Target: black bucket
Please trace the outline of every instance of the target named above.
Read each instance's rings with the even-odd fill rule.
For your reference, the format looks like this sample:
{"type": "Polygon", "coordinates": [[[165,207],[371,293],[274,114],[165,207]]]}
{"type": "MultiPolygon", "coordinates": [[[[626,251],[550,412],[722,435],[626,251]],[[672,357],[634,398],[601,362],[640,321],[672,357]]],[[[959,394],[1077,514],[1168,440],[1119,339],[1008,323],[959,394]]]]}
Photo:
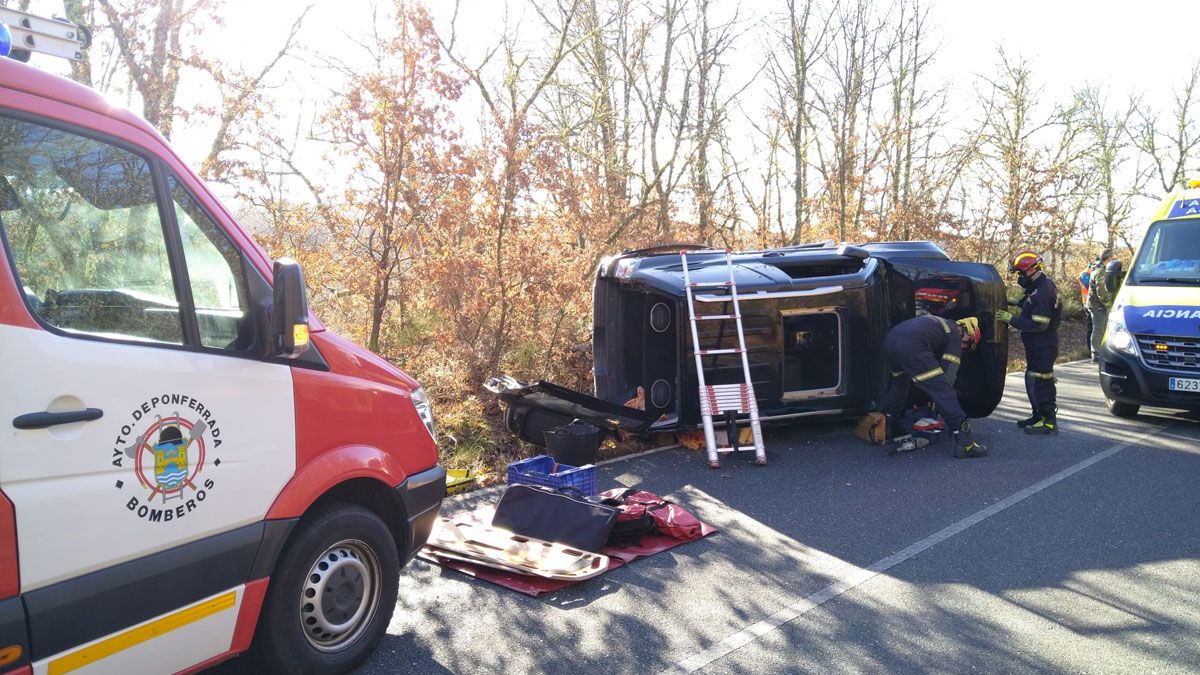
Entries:
{"type": "Polygon", "coordinates": [[[577,419],[569,424],[549,429],[543,433],[548,454],[558,463],[577,467],[595,463],[601,438],[600,429],[586,422],[577,419]]]}

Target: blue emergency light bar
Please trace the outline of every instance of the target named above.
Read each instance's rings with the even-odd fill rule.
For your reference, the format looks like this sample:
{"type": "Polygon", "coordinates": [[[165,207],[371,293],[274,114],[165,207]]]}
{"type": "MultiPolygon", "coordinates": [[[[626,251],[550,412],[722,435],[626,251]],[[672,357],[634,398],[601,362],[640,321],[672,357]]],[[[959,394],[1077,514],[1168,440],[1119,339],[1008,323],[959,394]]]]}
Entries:
{"type": "Polygon", "coordinates": [[[12,34],[8,27],[4,22],[0,22],[0,57],[7,57],[11,51],[12,41],[12,34]]]}

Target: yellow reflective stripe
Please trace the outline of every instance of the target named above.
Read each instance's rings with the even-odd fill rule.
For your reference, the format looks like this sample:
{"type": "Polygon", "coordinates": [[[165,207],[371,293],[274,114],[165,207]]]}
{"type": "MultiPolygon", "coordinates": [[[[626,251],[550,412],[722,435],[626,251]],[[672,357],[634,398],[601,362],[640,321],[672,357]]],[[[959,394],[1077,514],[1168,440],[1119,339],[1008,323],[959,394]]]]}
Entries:
{"type": "Polygon", "coordinates": [[[891,376],[896,377],[900,376],[904,374],[904,371],[900,370],[902,371],[891,371],[891,376]]]}
{"type": "Polygon", "coordinates": [[[1031,319],[1037,323],[1047,324],[1051,323],[1051,318],[1046,316],[1038,315],[1032,315],[1031,319]]]}
{"type": "Polygon", "coordinates": [[[942,356],[942,360],[952,363],[957,364],[961,364],[961,361],[959,357],[952,354],[946,354],[942,356]]]}
{"type": "Polygon", "coordinates": [[[1044,379],[1051,380],[1055,378],[1053,371],[1046,373],[1044,373],[1028,370],[1025,373],[1029,376],[1039,379],[1044,379]]]}
{"type": "Polygon", "coordinates": [[[943,328],[944,332],[948,334],[951,332],[950,326],[948,321],[941,317],[935,316],[933,317],[940,323],[943,328]]]}
{"type": "Polygon", "coordinates": [[[236,598],[236,591],[231,591],[224,594],[137,627],[130,629],[50,662],[48,672],[52,675],[70,672],[94,663],[102,659],[209,616],[234,607],[236,598]]]}
{"type": "Polygon", "coordinates": [[[937,367],[926,372],[913,377],[913,382],[921,382],[945,373],[941,367],[937,367]]]}

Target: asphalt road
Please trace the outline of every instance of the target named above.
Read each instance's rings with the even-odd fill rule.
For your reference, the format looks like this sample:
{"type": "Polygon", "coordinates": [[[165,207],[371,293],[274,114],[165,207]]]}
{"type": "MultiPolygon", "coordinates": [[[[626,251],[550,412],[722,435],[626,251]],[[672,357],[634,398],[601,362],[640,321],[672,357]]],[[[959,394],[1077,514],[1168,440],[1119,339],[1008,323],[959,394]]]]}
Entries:
{"type": "MultiPolygon", "coordinates": [[[[852,436],[848,424],[778,428],[767,432],[769,467],[757,468],[748,459],[728,458],[720,471],[706,469],[702,454],[674,448],[601,466],[600,487],[639,486],[678,501],[721,530],[719,534],[634,563],[549,597],[534,599],[415,560],[402,574],[399,601],[389,632],[362,673],[640,673],[657,672],[768,673],[815,672],[1200,672],[1200,422],[1196,416],[1148,410],[1134,421],[1114,418],[1105,411],[1092,364],[1058,365],[1061,433],[1055,437],[1026,437],[1012,422],[1029,414],[1021,379],[1010,376],[1005,401],[991,419],[976,421],[977,434],[992,450],[989,457],[956,461],[942,444],[904,455],[890,455],[852,436]]],[[[499,494],[487,491],[446,502],[444,512],[470,508],[499,494]]]]}

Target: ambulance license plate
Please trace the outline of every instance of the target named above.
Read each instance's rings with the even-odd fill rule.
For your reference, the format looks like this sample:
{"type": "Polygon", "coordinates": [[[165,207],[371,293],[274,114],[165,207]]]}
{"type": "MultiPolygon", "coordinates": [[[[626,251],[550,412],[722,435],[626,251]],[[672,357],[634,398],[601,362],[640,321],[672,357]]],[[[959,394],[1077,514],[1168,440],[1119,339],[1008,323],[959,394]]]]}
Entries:
{"type": "Polygon", "coordinates": [[[1200,393],[1200,379],[1180,378],[1173,378],[1169,378],[1168,386],[1169,390],[1174,391],[1195,392],[1200,393]]]}

